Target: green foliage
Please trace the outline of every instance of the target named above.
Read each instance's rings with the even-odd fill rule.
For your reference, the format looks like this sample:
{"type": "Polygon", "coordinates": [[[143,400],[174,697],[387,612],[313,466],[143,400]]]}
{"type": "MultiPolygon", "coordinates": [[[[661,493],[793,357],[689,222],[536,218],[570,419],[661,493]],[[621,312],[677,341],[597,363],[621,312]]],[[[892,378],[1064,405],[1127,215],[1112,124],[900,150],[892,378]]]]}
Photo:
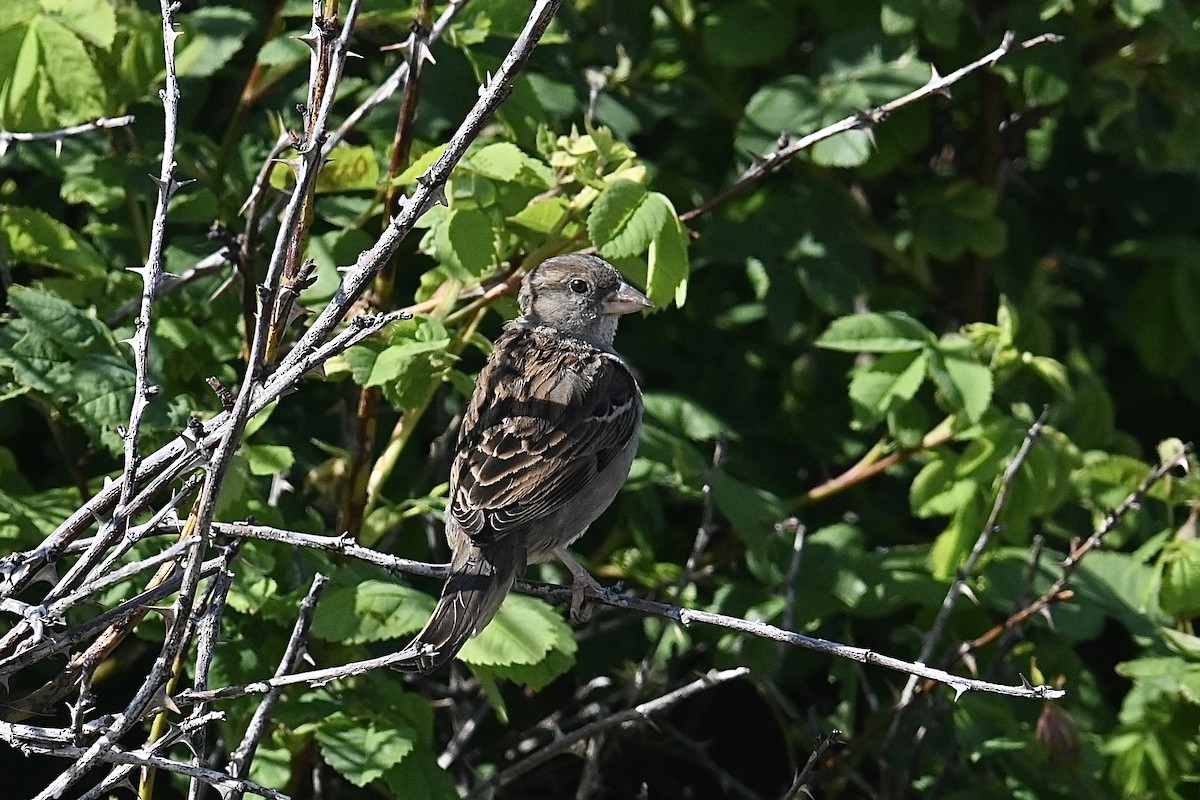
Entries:
{"type": "MultiPolygon", "coordinates": [[[[1114,524],[1048,608],[957,663],[958,644],[984,636],[1053,585],[1074,542],[1100,529],[1160,461],[1174,461],[1200,410],[1200,114],[1200,35],[1194,8],[1180,0],[1079,2],[635,0],[566,4],[504,106],[449,179],[445,204],[425,213],[372,302],[424,312],[349,350],[252,423],[222,492],[218,515],[330,536],[350,527],[360,543],[410,559],[441,560],[448,424],[461,413],[475,373],[515,302],[484,293],[551,254],[593,247],[645,290],[661,311],[623,322],[617,342],[647,392],[642,444],[624,492],[577,547],[596,577],[630,591],[913,659],[1003,490],[1007,503],[929,662],[1019,685],[1022,675],[1066,689],[1058,705],[972,694],[953,705],[936,689],[892,723],[903,677],[745,636],[598,608],[594,625],[572,631],[561,608],[515,594],[449,672],[425,680],[378,673],[286,691],[250,773],[269,787],[295,787],[323,769],[330,797],[448,797],[507,766],[554,726],[592,722],[593,702],[628,708],[714,667],[751,666],[759,692],[722,691],[649,735],[611,728],[594,758],[611,796],[707,796],[731,775],[756,796],[782,796],[816,731],[843,730],[849,754],[814,778],[818,796],[1063,798],[1189,798],[1200,773],[1200,549],[1195,530],[1200,481],[1175,469],[1114,524]],[[1066,41],[1015,51],[937,95],[820,143],[684,225],[678,215],[718,195],[758,158],[830,124],[904,95],[992,50],[1006,28],[1020,40],[1051,31],[1066,41]],[[1004,471],[1046,405],[1047,423],[1007,484],[1004,471]],[[356,425],[361,388],[379,392],[371,426],[356,425]],[[710,535],[695,575],[684,570],[699,525],[710,535]],[[708,748],[681,766],[677,734],[708,748]],[[446,769],[437,758],[460,733],[464,750],[446,769]],[[346,509],[361,490],[360,522],[346,509]]],[[[0,128],[39,131],[130,112],[137,125],[49,144],[10,143],[0,168],[0,556],[34,547],[118,469],[135,380],[128,340],[142,282],[124,267],[146,260],[161,135],[162,42],[156,7],[131,0],[6,0],[0,3],[0,128]]],[[[247,228],[241,206],[283,124],[295,130],[307,91],[309,3],[187,3],[180,18],[181,178],[196,179],[172,200],[166,267],[181,275],[247,228]]],[[[461,9],[423,71],[411,160],[391,170],[398,97],[362,120],[319,173],[304,253],[317,267],[300,303],[315,310],[337,292],[340,275],[387,225],[387,193],[410,194],[527,20],[526,0],[473,0],[461,9]]],[[[387,574],[341,555],[251,541],[239,553],[211,685],[247,683],[272,674],[312,574],[331,575],[308,644],[320,667],[395,652],[429,615],[437,585],[387,574]]],[[[203,379],[238,390],[244,336],[242,278],[229,266],[199,271],[155,301],[143,454],[222,407],[203,379]]],[[[382,47],[408,37],[418,4],[369,4],[333,114],[338,123],[400,62],[382,47]]],[[[580,777],[560,759],[515,782],[510,796],[573,796],[580,777]]],[[[223,748],[235,746],[256,704],[244,698],[224,703],[223,748]]],[[[246,267],[261,279],[277,230],[272,222],[246,267]]],[[[295,182],[282,162],[270,168],[266,207],[295,182]]],[[[97,597],[97,607],[132,597],[131,582],[97,597]]],[[[561,580],[554,567],[532,566],[526,578],[561,580]]],[[[152,642],[163,626],[151,620],[137,634],[152,642]]],[[[121,681],[106,667],[97,691],[121,681]]]]}

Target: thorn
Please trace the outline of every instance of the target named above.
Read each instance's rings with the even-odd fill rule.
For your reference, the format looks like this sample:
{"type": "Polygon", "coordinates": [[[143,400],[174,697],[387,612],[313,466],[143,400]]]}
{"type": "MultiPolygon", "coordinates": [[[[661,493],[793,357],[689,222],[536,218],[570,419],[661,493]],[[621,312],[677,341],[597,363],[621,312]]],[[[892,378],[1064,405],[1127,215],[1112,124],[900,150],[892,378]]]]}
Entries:
{"type": "Polygon", "coordinates": [[[979,677],[977,661],[973,653],[964,653],[961,658],[962,661],[973,677],[979,677]]]}
{"type": "Polygon", "coordinates": [[[43,581],[55,586],[58,582],[59,578],[53,564],[47,563],[40,568],[30,579],[30,585],[43,581]]]}
{"type": "Polygon", "coordinates": [[[319,37],[316,33],[310,32],[305,34],[293,36],[292,38],[303,43],[315,52],[319,41],[319,37]]]}
{"type": "Polygon", "coordinates": [[[969,687],[967,685],[960,683],[952,683],[951,686],[954,689],[955,693],[954,701],[956,702],[960,699],[962,695],[969,691],[969,687]]]}
{"type": "Polygon", "coordinates": [[[61,158],[63,145],[63,141],[60,137],[59,139],[55,139],[55,154],[56,158],[61,158]]]}
{"type": "MultiPolygon", "coordinates": [[[[298,174],[301,166],[301,162],[299,158],[288,159],[277,158],[269,160],[273,163],[282,164],[290,169],[294,178],[298,178],[298,174]]],[[[293,146],[299,148],[299,140],[296,138],[293,146]]]]}
{"type": "Polygon", "coordinates": [[[145,608],[158,612],[162,616],[167,627],[174,625],[176,618],[176,614],[172,606],[156,606],[152,605],[145,608]]]}
{"type": "Polygon", "coordinates": [[[311,315],[312,311],[295,303],[289,305],[287,317],[282,326],[284,329],[290,326],[297,320],[311,315]]]}
{"type": "Polygon", "coordinates": [[[959,592],[977,605],[981,604],[971,588],[965,583],[960,584],[959,592]]]}
{"type": "Polygon", "coordinates": [[[148,707],[146,716],[150,716],[154,713],[161,709],[165,709],[177,714],[182,712],[181,711],[167,692],[165,685],[161,685],[156,691],[148,707]]]}

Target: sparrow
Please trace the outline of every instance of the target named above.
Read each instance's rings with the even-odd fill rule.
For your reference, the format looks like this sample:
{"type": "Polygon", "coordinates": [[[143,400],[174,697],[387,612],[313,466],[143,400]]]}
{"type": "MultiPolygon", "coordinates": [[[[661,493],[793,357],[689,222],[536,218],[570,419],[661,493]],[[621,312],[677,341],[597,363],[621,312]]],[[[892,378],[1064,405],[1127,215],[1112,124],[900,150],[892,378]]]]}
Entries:
{"type": "Polygon", "coordinates": [[[638,445],[643,409],[641,391],[630,369],[612,347],[619,318],[654,306],[607,261],[593,255],[569,254],[548,259],[524,276],[519,293],[520,316],[506,326],[481,372],[464,416],[452,461],[445,530],[451,553],[450,573],[431,618],[404,651],[413,655],[392,665],[402,671],[432,672],[451,660],[471,636],[476,636],[491,620],[514,583],[529,564],[558,556],[573,574],[572,616],[580,617],[585,587],[598,585],[566,550],[609,505],[627,478],[638,445]]]}

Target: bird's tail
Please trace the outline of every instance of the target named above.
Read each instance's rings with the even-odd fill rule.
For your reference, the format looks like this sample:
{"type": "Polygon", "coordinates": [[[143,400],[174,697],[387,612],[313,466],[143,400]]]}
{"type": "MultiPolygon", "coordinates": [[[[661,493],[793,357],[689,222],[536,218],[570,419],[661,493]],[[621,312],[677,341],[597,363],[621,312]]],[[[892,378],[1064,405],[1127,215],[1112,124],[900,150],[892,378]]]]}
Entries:
{"type": "Polygon", "coordinates": [[[469,638],[479,633],[491,621],[525,564],[523,547],[512,536],[481,548],[473,544],[457,547],[452,559],[450,574],[443,588],[442,594],[429,620],[404,651],[412,655],[391,665],[399,671],[430,673],[452,660],[469,638]]]}

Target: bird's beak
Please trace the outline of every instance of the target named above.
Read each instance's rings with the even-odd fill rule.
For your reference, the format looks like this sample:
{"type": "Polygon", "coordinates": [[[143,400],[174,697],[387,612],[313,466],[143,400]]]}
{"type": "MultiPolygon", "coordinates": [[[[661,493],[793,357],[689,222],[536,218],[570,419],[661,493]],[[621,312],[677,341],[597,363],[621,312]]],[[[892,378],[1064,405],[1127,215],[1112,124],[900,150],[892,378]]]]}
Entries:
{"type": "Polygon", "coordinates": [[[637,312],[654,307],[653,303],[642,293],[623,280],[617,289],[603,300],[601,308],[603,313],[607,315],[623,315],[637,312]]]}

